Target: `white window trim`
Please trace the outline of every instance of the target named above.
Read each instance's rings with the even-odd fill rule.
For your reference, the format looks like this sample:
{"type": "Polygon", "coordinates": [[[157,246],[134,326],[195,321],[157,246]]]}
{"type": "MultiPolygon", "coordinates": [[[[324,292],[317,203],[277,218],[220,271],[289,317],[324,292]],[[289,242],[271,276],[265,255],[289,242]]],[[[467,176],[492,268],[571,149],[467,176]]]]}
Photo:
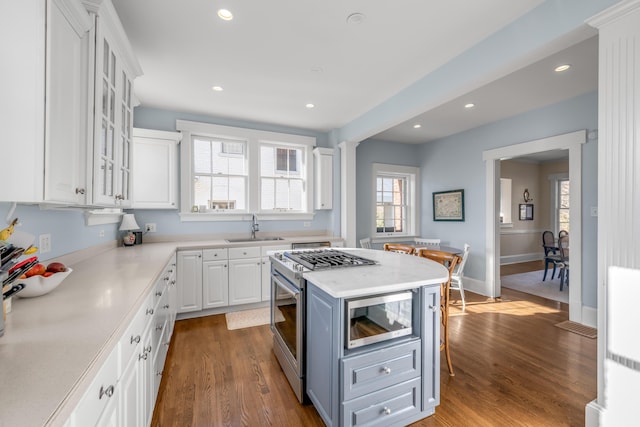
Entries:
{"type": "Polygon", "coordinates": [[[251,220],[253,212],[259,216],[259,220],[312,220],[314,216],[313,194],[314,188],[313,182],[314,172],[311,154],[316,142],[315,137],[281,133],[187,121],[176,120],[176,129],[181,132],[183,136],[180,148],[180,218],[182,222],[193,221],[224,221],[251,220]],[[191,135],[235,140],[242,139],[247,141],[248,183],[248,202],[246,211],[236,212],[202,213],[192,213],[193,187],[190,180],[193,173],[191,135]],[[260,210],[260,159],[259,155],[260,147],[263,143],[279,145],[305,146],[309,148],[303,151],[306,165],[306,212],[277,212],[260,210]]]}
{"type": "Polygon", "coordinates": [[[420,228],[420,216],[418,210],[420,203],[420,169],[416,167],[377,163],[373,163],[372,166],[372,216],[371,235],[373,239],[383,237],[410,237],[418,235],[418,231],[420,228]],[[407,195],[409,200],[408,204],[409,208],[407,212],[407,228],[405,233],[378,233],[376,225],[377,176],[381,174],[388,175],[406,176],[408,184],[407,195]]]}

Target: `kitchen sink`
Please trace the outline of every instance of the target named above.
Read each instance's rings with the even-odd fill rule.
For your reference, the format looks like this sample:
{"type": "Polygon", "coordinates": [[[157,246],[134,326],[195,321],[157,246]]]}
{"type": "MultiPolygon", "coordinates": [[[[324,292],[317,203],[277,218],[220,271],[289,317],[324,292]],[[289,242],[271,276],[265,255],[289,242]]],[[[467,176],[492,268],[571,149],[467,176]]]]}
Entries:
{"type": "Polygon", "coordinates": [[[244,238],[226,239],[226,242],[231,243],[253,242],[270,241],[278,241],[285,240],[281,237],[271,237],[253,238],[247,237],[249,238],[244,238]]]}

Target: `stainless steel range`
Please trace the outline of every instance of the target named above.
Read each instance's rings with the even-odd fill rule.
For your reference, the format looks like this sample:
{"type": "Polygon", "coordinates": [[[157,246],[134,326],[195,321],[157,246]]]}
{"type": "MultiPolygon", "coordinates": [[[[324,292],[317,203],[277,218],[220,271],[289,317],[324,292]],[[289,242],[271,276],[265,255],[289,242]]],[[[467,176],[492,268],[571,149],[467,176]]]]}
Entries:
{"type": "Polygon", "coordinates": [[[308,250],[277,252],[270,256],[272,265],[271,274],[271,329],[274,334],[274,352],[287,378],[300,402],[305,400],[305,384],[304,380],[305,362],[306,299],[304,290],[306,281],[303,276],[304,272],[328,269],[375,265],[375,261],[334,249],[314,249],[308,250]]]}

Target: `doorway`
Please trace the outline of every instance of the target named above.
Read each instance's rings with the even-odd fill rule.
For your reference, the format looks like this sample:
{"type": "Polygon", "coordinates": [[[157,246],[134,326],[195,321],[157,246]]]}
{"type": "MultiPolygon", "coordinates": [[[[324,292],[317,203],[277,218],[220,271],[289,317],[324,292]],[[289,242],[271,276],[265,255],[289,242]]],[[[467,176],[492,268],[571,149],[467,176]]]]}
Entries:
{"type": "MultiPolygon", "coordinates": [[[[482,156],[485,161],[486,194],[487,198],[485,221],[486,225],[486,283],[488,294],[493,297],[499,297],[501,293],[500,270],[500,225],[499,221],[500,205],[500,161],[544,151],[559,150],[569,150],[569,178],[571,182],[570,195],[571,199],[570,216],[570,229],[575,230],[582,230],[582,209],[581,186],[582,164],[582,146],[586,141],[586,130],[574,132],[485,151],[482,156]]],[[[570,320],[581,323],[582,317],[582,234],[574,232],[572,236],[572,259],[571,280],[572,286],[569,287],[569,316],[570,320]]]]}
{"type": "Polygon", "coordinates": [[[543,261],[542,232],[549,230],[557,239],[559,228],[568,232],[570,216],[569,154],[568,150],[553,150],[530,154],[500,161],[501,176],[500,227],[498,232],[500,241],[500,274],[501,288],[508,288],[560,302],[569,303],[569,290],[560,276],[560,269],[553,264],[545,273],[545,265],[543,261]]]}

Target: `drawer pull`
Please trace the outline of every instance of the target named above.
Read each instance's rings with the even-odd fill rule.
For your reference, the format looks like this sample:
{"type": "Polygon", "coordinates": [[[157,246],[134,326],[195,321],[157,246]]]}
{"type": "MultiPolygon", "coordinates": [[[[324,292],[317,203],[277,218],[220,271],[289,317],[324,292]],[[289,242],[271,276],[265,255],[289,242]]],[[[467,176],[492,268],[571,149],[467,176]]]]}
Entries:
{"type": "Polygon", "coordinates": [[[112,384],[105,389],[104,386],[101,386],[99,393],[99,399],[102,399],[103,396],[110,397],[113,395],[114,391],[114,387],[112,384]]]}
{"type": "Polygon", "coordinates": [[[384,415],[391,415],[392,412],[390,408],[386,407],[384,407],[382,412],[383,412],[384,415]]]}
{"type": "Polygon", "coordinates": [[[167,309],[171,306],[167,304],[167,305],[162,306],[164,307],[162,308],[167,309]]]}
{"type": "Polygon", "coordinates": [[[148,315],[153,315],[154,311],[154,309],[152,308],[148,309],[146,311],[147,316],[148,315]]]}
{"type": "Polygon", "coordinates": [[[148,356],[148,354],[146,351],[144,352],[143,353],[139,355],[139,362],[141,359],[146,360],[147,360],[148,356]]]}
{"type": "Polygon", "coordinates": [[[135,337],[131,336],[130,341],[131,345],[132,344],[135,342],[136,344],[139,343],[141,338],[139,334],[138,336],[135,337]]]}
{"type": "Polygon", "coordinates": [[[171,285],[175,285],[176,284],[176,280],[174,280],[170,282],[171,285]]]}
{"type": "Polygon", "coordinates": [[[162,330],[163,326],[161,325],[157,325],[155,329],[157,331],[158,331],[162,330]]]}
{"type": "Polygon", "coordinates": [[[157,296],[161,296],[162,294],[162,292],[160,291],[158,291],[154,294],[157,296]]]}
{"type": "Polygon", "coordinates": [[[383,373],[388,375],[389,374],[391,373],[391,368],[387,367],[383,367],[382,370],[383,373]]]}
{"type": "Polygon", "coordinates": [[[152,348],[150,344],[149,346],[144,349],[145,352],[151,352],[152,348]]]}

